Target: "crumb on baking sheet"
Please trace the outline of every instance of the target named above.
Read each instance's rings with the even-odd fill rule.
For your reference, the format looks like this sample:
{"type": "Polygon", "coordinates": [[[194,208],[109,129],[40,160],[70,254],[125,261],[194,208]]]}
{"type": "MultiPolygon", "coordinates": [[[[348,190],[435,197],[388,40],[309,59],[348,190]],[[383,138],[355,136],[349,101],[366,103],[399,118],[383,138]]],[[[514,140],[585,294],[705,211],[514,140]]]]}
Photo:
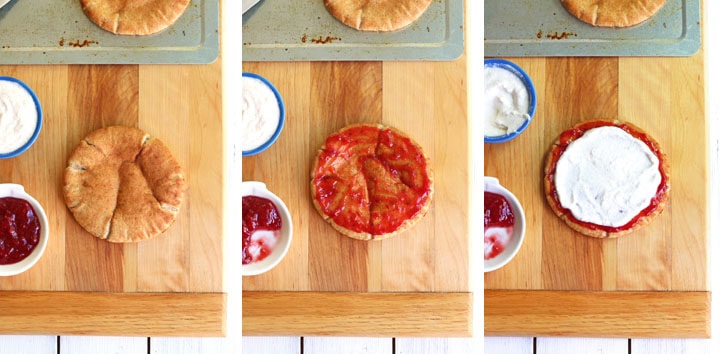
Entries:
{"type": "Polygon", "coordinates": [[[69,42],[68,44],[73,47],[84,47],[89,46],[93,44],[98,44],[98,41],[90,40],[85,39],[87,40],[79,41],[81,40],[77,40],[74,42],[69,42]]]}
{"type": "Polygon", "coordinates": [[[67,40],[63,37],[62,36],[58,43],[60,47],[64,47],[67,42],[68,47],[69,46],[76,47],[76,48],[81,47],[85,47],[89,46],[93,44],[99,44],[99,42],[94,40],[87,40],[79,41],[81,40],[71,41],[67,40]]]}
{"type": "MultiPolygon", "coordinates": [[[[317,44],[321,44],[332,43],[332,42],[337,40],[338,41],[342,40],[341,38],[334,36],[327,36],[323,37],[321,34],[320,36],[311,38],[309,39],[311,43],[317,44]]],[[[303,44],[308,42],[308,35],[304,33],[300,40],[303,44]]]]}
{"type": "Polygon", "coordinates": [[[566,39],[570,37],[577,37],[577,34],[572,32],[566,32],[558,33],[557,31],[553,33],[549,33],[545,36],[548,38],[557,40],[566,39]]]}
{"type": "Polygon", "coordinates": [[[336,40],[342,40],[338,37],[331,36],[327,36],[324,38],[321,36],[317,37],[319,38],[311,38],[311,41],[312,43],[321,44],[331,43],[336,40]]]}

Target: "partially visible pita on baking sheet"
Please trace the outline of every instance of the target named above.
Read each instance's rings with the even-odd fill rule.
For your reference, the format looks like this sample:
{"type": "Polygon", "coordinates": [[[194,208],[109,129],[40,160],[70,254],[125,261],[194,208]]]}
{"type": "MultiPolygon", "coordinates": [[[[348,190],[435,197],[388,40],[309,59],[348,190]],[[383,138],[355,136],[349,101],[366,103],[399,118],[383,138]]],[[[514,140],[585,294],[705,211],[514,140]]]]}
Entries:
{"type": "Polygon", "coordinates": [[[570,13],[582,21],[590,24],[594,26],[605,27],[630,27],[642,23],[654,15],[664,4],[667,0],[560,0],[562,4],[566,9],[570,13]]]}
{"type": "Polygon", "coordinates": [[[355,29],[366,31],[394,31],[406,27],[417,20],[426,10],[432,2],[432,0],[324,0],[324,3],[329,12],[341,22],[355,29]]]}
{"type": "Polygon", "coordinates": [[[102,28],[115,34],[130,35],[147,35],[159,32],[171,26],[184,13],[191,0],[80,0],[83,10],[90,20],[102,28]]]}

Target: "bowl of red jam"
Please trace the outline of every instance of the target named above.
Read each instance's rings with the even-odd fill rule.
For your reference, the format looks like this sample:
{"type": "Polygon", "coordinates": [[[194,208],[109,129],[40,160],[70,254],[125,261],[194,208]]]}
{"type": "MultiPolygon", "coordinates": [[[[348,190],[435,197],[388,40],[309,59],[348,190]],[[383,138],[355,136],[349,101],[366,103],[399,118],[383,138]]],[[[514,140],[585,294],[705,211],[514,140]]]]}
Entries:
{"type": "Polygon", "coordinates": [[[263,182],[248,181],[242,183],[242,276],[249,276],[261,274],[270,270],[280,263],[286,254],[291,244],[293,230],[291,217],[288,209],[282,199],[268,190],[263,182]]]}
{"type": "Polygon", "coordinates": [[[484,182],[484,271],[489,272],[499,269],[511,261],[519,250],[523,242],[525,233],[525,216],[522,206],[516,197],[499,183],[498,179],[491,177],[485,177],[484,182]]]}
{"type": "Polygon", "coordinates": [[[15,184],[0,184],[0,276],[11,276],[19,274],[31,268],[41,257],[46,247],[49,233],[47,216],[40,203],[27,193],[21,185],[15,184]]]}

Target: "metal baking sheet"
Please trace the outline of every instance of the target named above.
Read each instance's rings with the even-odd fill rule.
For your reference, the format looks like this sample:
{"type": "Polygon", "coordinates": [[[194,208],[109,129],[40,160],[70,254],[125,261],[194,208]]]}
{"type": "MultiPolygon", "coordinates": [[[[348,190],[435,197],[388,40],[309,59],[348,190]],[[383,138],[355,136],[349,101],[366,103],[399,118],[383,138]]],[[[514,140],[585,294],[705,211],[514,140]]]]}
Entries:
{"type": "Polygon", "coordinates": [[[185,12],[171,27],[157,34],[145,36],[134,36],[116,35],[102,29],[90,21],[82,10],[79,0],[13,0],[0,10],[0,64],[176,64],[181,63],[200,64],[213,62],[219,55],[219,0],[192,0],[185,12]]]}
{"type": "Polygon", "coordinates": [[[700,0],[668,0],[656,14],[645,22],[629,28],[606,28],[594,27],[579,20],[565,10],[559,0],[485,0],[484,6],[485,36],[484,46],[485,56],[691,56],[699,50],[701,40],[700,19],[701,21],[700,0]]]}
{"type": "Polygon", "coordinates": [[[435,0],[418,20],[406,28],[392,32],[369,32],[359,31],[342,24],[327,11],[322,0],[263,0],[243,15],[243,61],[296,61],[355,60],[453,60],[460,56],[464,49],[463,0],[435,0]]]}

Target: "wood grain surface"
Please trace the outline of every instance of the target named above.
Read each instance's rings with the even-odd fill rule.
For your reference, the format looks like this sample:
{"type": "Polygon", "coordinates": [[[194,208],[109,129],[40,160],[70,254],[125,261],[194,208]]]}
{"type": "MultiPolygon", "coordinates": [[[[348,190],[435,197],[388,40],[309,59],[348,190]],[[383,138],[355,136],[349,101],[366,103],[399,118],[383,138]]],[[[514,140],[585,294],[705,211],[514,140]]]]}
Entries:
{"type": "Polygon", "coordinates": [[[430,336],[445,337],[471,336],[472,298],[471,293],[414,293],[410,292],[402,293],[376,292],[369,293],[329,292],[261,292],[253,291],[243,293],[243,335],[270,335],[274,336],[287,335],[300,332],[315,336],[373,336],[377,337],[400,336],[426,337],[430,336]]]}
{"type": "MultiPolygon", "coordinates": [[[[686,292],[709,292],[708,271],[708,162],[707,119],[705,115],[703,51],[691,57],[673,58],[510,58],[528,72],[534,82],[538,96],[538,108],[533,122],[519,138],[504,144],[485,144],[485,175],[498,177],[501,183],[515,194],[524,206],[527,218],[527,231],[524,244],[514,260],[502,269],[484,275],[486,300],[494,294],[491,290],[547,290],[581,291],[591,300],[611,291],[621,298],[628,291],[665,292],[667,296],[690,301],[701,309],[694,318],[684,317],[688,323],[709,321],[709,307],[702,307],[705,296],[685,297],[686,292]],[[670,166],[671,195],[665,211],[650,224],[628,235],[609,240],[589,238],[574,232],[552,212],[545,199],[542,180],[545,155],[559,134],[577,123],[598,118],[617,119],[635,124],[655,138],[667,155],[670,166]]],[[[582,332],[594,335],[628,337],[640,330],[641,325],[621,327],[606,326],[603,331],[591,333],[595,328],[559,315],[546,323],[547,331],[572,323],[578,327],[566,333],[558,331],[557,335],[582,332]]],[[[682,327],[657,320],[655,328],[641,335],[708,336],[708,331],[696,327],[691,335],[682,327]]],[[[530,333],[519,315],[515,326],[499,327],[496,317],[489,316],[486,303],[485,327],[498,334],[530,333]]],[[[657,308],[659,318],[676,313],[676,307],[657,308]]],[[[530,291],[521,303],[534,303],[541,292],[530,291]]],[[[552,309],[562,314],[564,310],[563,302],[551,302],[552,309]]]]}
{"type": "Polygon", "coordinates": [[[36,334],[145,336],[149,333],[158,336],[197,336],[220,335],[224,333],[225,325],[225,293],[191,293],[180,296],[173,293],[114,293],[92,292],[26,292],[10,291],[2,293],[2,311],[10,320],[0,322],[0,332],[11,334],[36,334]]]}
{"type": "MultiPolygon", "coordinates": [[[[292,214],[294,230],[293,242],[284,260],[272,271],[256,276],[243,278],[244,303],[252,291],[312,292],[322,297],[322,292],[345,292],[350,296],[354,294],[392,292],[429,293],[470,292],[469,265],[469,123],[467,117],[466,60],[462,57],[454,62],[288,62],[243,63],[243,71],[262,75],[275,84],[284,99],[287,114],[286,125],[277,142],[262,154],[242,159],[243,181],[256,180],[264,182],[268,188],[284,200],[292,214]],[[409,231],[387,240],[367,242],[355,240],[340,234],[321,218],[311,203],[309,188],[311,162],[326,137],[346,125],[363,122],[390,125],[406,133],[421,145],[428,156],[435,175],[435,195],[428,214],[409,231]]],[[[308,313],[303,323],[276,322],[277,330],[287,329],[286,334],[304,335],[303,329],[321,324],[313,313],[308,313]]],[[[258,333],[264,329],[256,328],[249,312],[243,311],[243,333],[258,333]]],[[[292,302],[285,304],[275,302],[275,306],[293,306],[292,302]]],[[[365,328],[358,328],[357,335],[364,335],[365,328]]],[[[390,337],[393,331],[382,334],[390,337]]]]}
{"type": "MultiPolygon", "coordinates": [[[[68,304],[80,310],[85,293],[101,292],[122,301],[106,309],[99,308],[98,316],[128,306],[144,306],[140,308],[127,308],[130,314],[151,310],[154,301],[123,303],[125,293],[161,293],[180,297],[187,293],[210,293],[211,305],[224,307],[222,209],[225,188],[221,101],[221,60],[209,65],[94,65],[0,66],[0,74],[15,77],[27,83],[38,95],[44,114],[42,130],[35,144],[22,156],[0,161],[0,182],[20,184],[44,206],[50,221],[50,237],[44,257],[32,268],[19,276],[0,278],[0,296],[5,297],[8,290],[22,291],[46,298],[48,307],[59,306],[54,300],[58,296],[78,296],[68,304]],[[96,128],[117,124],[137,127],[162,140],[174,154],[186,173],[189,183],[180,214],[168,230],[156,238],[135,244],[112,244],[94,237],[79,227],[63,202],[63,174],[68,155],[80,140],[96,128]]],[[[78,328],[88,328],[81,318],[74,317],[70,307],[61,327],[38,318],[25,328],[34,332],[78,333],[78,328]]],[[[174,323],[148,320],[146,334],[167,332],[174,323]]],[[[206,315],[211,322],[221,323],[225,313],[204,312],[187,307],[188,315],[206,315]]],[[[28,321],[46,308],[39,306],[35,309],[25,308],[28,321]]],[[[219,326],[210,331],[200,326],[195,334],[222,333],[223,328],[219,326]]],[[[4,331],[20,333],[9,317],[4,331]]],[[[112,327],[100,326],[91,333],[112,332],[112,327]]],[[[3,300],[0,311],[8,314],[8,305],[3,300]]]]}
{"type": "Polygon", "coordinates": [[[701,336],[710,338],[710,323],[708,314],[710,310],[710,292],[636,292],[600,291],[594,292],[576,291],[486,290],[485,295],[485,336],[500,335],[510,332],[520,335],[588,337],[619,337],[618,332],[633,338],[660,337],[684,338],[701,336]]]}

